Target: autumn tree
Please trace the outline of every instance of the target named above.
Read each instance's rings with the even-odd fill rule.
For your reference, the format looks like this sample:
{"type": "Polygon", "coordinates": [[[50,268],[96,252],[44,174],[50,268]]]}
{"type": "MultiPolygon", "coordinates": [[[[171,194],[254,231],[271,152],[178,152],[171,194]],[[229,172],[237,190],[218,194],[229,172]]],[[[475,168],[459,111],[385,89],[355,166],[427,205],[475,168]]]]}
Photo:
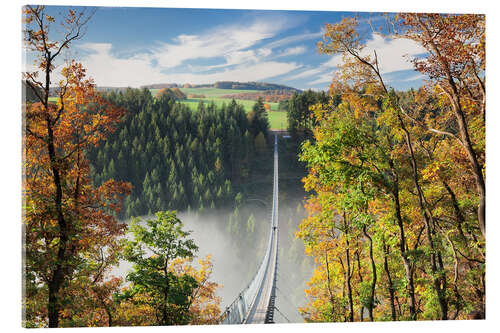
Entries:
{"type": "MultiPolygon", "coordinates": [[[[216,296],[216,291],[219,286],[217,283],[210,281],[213,267],[210,256],[198,260],[198,269],[193,266],[193,258],[179,258],[172,260],[171,264],[168,269],[176,278],[180,278],[186,275],[194,278],[197,282],[197,287],[193,288],[189,297],[188,303],[189,325],[199,325],[216,324],[220,314],[220,297],[216,296]]],[[[149,326],[158,324],[158,313],[155,308],[154,295],[145,291],[140,292],[133,286],[128,286],[115,295],[114,302],[114,324],[117,326],[149,326]]]]}
{"type": "Polygon", "coordinates": [[[186,275],[193,277],[197,283],[197,287],[192,290],[189,300],[188,310],[190,315],[190,325],[198,325],[217,324],[220,316],[220,306],[221,298],[215,294],[220,285],[210,280],[213,271],[212,256],[208,255],[204,258],[200,258],[197,265],[200,269],[196,269],[193,264],[193,258],[178,258],[174,260],[169,268],[177,278],[186,275]]]}
{"type": "MultiPolygon", "coordinates": [[[[356,18],[347,18],[334,25],[326,25],[324,40],[317,45],[321,53],[342,55],[343,61],[330,87],[330,101],[310,108],[317,125],[314,130],[315,141],[303,144],[301,158],[308,165],[309,175],[304,179],[306,189],[315,191],[307,205],[309,216],[303,221],[297,234],[306,244],[306,251],[316,259],[317,268],[306,292],[312,301],[302,310],[312,320],[332,319],[363,320],[363,308],[367,309],[370,321],[378,318],[405,319],[446,319],[466,318],[468,310],[484,313],[484,240],[478,226],[481,214],[470,210],[474,197],[467,188],[468,183],[477,183],[478,176],[465,173],[460,167],[471,153],[467,151],[466,134],[455,134],[461,126],[454,110],[436,82],[417,91],[397,92],[388,86],[380,69],[377,51],[366,50],[363,36],[359,33],[356,18]],[[396,252],[401,260],[395,261],[396,252]],[[357,307],[359,315],[353,316],[357,307]],[[406,297],[407,304],[400,302],[406,297]],[[340,97],[340,104],[334,101],[340,97]]],[[[481,58],[481,17],[429,15],[436,21],[430,24],[437,34],[448,29],[454,40],[461,44],[462,56],[454,58],[453,68],[468,68],[469,58],[481,58]],[[473,41],[475,56],[468,57],[469,44],[464,40],[473,41]]],[[[480,152],[484,142],[484,123],[480,111],[483,107],[479,98],[471,98],[475,92],[480,97],[480,84],[485,78],[479,70],[477,78],[469,80],[468,110],[474,110],[468,116],[480,152]]],[[[415,61],[417,67],[434,79],[424,68],[435,60],[431,51],[428,56],[415,61]]],[[[410,23],[399,20],[402,38],[416,29],[410,23]]],[[[476,185],[476,196],[481,210],[481,192],[476,185]]],[[[418,40],[418,33],[412,37],[418,40]]]]}
{"type": "MultiPolygon", "coordinates": [[[[435,102],[443,112],[434,118],[431,113],[424,118],[418,118],[418,112],[406,115],[416,127],[439,138],[435,153],[432,144],[420,145],[429,159],[434,159],[433,167],[436,172],[428,171],[428,177],[441,184],[441,191],[449,197],[455,216],[451,229],[447,233],[440,227],[440,232],[450,245],[455,263],[453,283],[454,302],[459,306],[464,306],[457,285],[459,261],[456,256],[456,247],[462,248],[459,252],[466,251],[467,246],[462,247],[467,238],[471,237],[469,250],[473,250],[476,261],[474,265],[470,260],[463,258],[469,270],[477,272],[477,263],[484,268],[484,243],[486,234],[485,219],[485,116],[486,112],[485,69],[485,15],[457,15],[417,14],[401,13],[392,20],[394,29],[393,33],[396,37],[412,40],[427,50],[426,57],[413,59],[415,69],[428,77],[429,81],[420,97],[420,105],[428,100],[428,95],[433,95],[435,102]],[[463,210],[457,203],[457,195],[465,200],[467,196],[477,207],[475,217],[470,220],[471,233],[466,237],[462,230],[463,210]],[[462,179],[458,184],[450,174],[461,175],[462,179]],[[476,191],[462,191],[468,186],[476,191]],[[477,235],[474,229],[479,228],[481,235],[477,235]],[[455,241],[446,234],[456,235],[455,241]],[[460,165],[461,170],[455,167],[460,165]]],[[[484,315],[484,272],[478,275],[478,284],[473,288],[481,305],[474,310],[484,315]]]]}
{"type": "Polygon", "coordinates": [[[429,77],[433,88],[438,92],[443,93],[442,103],[451,109],[445,117],[451,121],[452,116],[454,123],[450,131],[447,127],[434,128],[430,127],[429,130],[439,135],[445,135],[453,138],[456,142],[465,152],[473,174],[477,193],[479,197],[478,219],[481,232],[485,237],[485,195],[484,161],[485,155],[484,132],[486,109],[485,74],[485,15],[451,15],[429,14],[412,14],[404,13],[397,16],[394,20],[396,29],[394,33],[398,37],[412,40],[425,48],[428,53],[426,57],[412,60],[416,69],[429,77]]]}
{"type": "MultiPolygon", "coordinates": [[[[129,186],[125,183],[108,180],[98,187],[92,186],[88,176],[90,171],[86,153],[88,147],[99,144],[122,117],[123,111],[104,101],[95,89],[92,80],[86,78],[85,69],[73,60],[61,70],[62,79],[58,83],[57,102],[50,102],[49,96],[59,58],[72,42],[81,38],[92,13],[70,11],[59,21],[63,30],[60,41],[51,40],[50,29],[55,23],[55,18],[47,15],[44,6],[32,7],[27,5],[23,9],[24,19],[24,44],[30,55],[34,55],[36,70],[23,73],[23,78],[36,96],[36,103],[26,103],[24,111],[24,181],[23,185],[25,246],[25,285],[26,325],[57,327],[66,302],[73,302],[67,292],[75,280],[82,276],[89,278],[97,269],[87,258],[107,249],[115,249],[116,237],[123,234],[125,226],[115,221],[114,214],[119,210],[122,194],[129,191],[129,186]],[[32,313],[31,301],[41,302],[32,313]]],[[[105,281],[104,275],[94,276],[96,284],[105,281]]]]}

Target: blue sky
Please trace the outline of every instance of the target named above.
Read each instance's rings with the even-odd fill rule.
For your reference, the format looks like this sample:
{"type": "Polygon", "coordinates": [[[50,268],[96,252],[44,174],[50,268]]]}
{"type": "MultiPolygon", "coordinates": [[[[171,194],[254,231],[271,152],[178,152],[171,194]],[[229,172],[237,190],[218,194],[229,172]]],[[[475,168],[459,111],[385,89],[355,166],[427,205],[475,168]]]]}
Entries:
{"type": "MultiPolygon", "coordinates": [[[[284,84],[301,89],[327,89],[337,65],[341,62],[341,56],[319,55],[315,44],[321,40],[325,23],[338,23],[343,17],[357,15],[365,22],[370,15],[366,13],[319,11],[241,10],[154,8],[99,7],[92,19],[84,38],[74,43],[71,50],[71,55],[81,61],[99,86],[125,86],[138,87],[142,85],[156,83],[185,83],[200,84],[226,80],[237,81],[260,81],[284,84]]],[[[423,50],[411,41],[398,39],[388,39],[372,33],[367,23],[362,23],[361,28],[365,33],[367,46],[366,51],[371,53],[376,49],[380,61],[381,69],[388,84],[398,89],[421,86],[423,77],[414,70],[408,58],[422,54],[423,50]]],[[[51,6],[47,10],[58,19],[59,12],[64,12],[68,8],[51,6]]],[[[371,14],[374,23],[381,22],[378,14],[371,14]]]]}

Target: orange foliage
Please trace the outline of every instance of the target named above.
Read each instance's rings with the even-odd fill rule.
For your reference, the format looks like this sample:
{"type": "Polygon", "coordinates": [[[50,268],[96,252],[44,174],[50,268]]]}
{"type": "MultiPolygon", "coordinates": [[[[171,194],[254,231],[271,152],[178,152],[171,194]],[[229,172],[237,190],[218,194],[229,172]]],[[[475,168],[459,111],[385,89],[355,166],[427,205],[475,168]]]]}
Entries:
{"type": "Polygon", "coordinates": [[[27,313],[27,325],[44,325],[48,319],[48,327],[58,327],[60,315],[66,312],[61,302],[75,285],[100,271],[101,277],[94,276],[93,283],[103,284],[104,269],[116,260],[116,253],[110,253],[101,268],[93,263],[93,258],[100,258],[103,251],[113,251],[118,249],[118,237],[124,234],[125,225],[118,223],[112,213],[119,210],[123,196],[130,191],[130,184],[109,179],[97,188],[92,185],[89,177],[90,169],[86,154],[87,149],[100,143],[114,128],[126,111],[110,104],[101,97],[91,79],[86,78],[86,72],[82,65],[74,61],[62,69],[57,103],[48,102],[50,80],[55,57],[73,40],[79,37],[80,29],[87,21],[83,14],[70,10],[62,26],[68,28],[69,33],[62,42],[49,42],[48,27],[43,20],[54,21],[45,17],[43,7],[33,8],[29,6],[24,9],[26,25],[32,23],[39,29],[26,31],[25,44],[39,56],[38,71],[22,73],[28,84],[40,88],[38,95],[39,102],[26,105],[24,110],[25,122],[25,132],[23,138],[24,178],[23,187],[25,244],[26,258],[27,290],[45,295],[44,304],[37,306],[44,309],[35,314],[27,313]],[[37,80],[40,71],[45,82],[37,80]]]}

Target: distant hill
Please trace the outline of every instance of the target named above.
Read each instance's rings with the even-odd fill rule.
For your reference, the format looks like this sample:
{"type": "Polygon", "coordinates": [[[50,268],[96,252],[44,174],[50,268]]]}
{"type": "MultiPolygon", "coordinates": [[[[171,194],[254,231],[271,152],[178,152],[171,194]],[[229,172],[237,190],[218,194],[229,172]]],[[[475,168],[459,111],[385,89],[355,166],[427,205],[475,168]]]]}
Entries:
{"type": "MultiPolygon", "coordinates": [[[[236,90],[246,90],[265,91],[269,91],[269,94],[275,94],[275,91],[281,91],[287,94],[292,94],[295,92],[302,92],[302,90],[279,84],[260,82],[248,82],[226,81],[219,81],[209,84],[191,84],[187,83],[183,84],[173,83],[160,83],[141,86],[140,88],[153,89],[191,88],[210,88],[236,90]]],[[[95,88],[99,91],[106,92],[116,91],[115,92],[125,91],[128,87],[120,87],[98,86],[95,88]]],[[[57,96],[60,87],[51,87],[49,95],[52,96],[57,96]]]]}
{"type": "Polygon", "coordinates": [[[271,83],[261,82],[247,82],[225,81],[218,81],[212,84],[189,84],[165,83],[146,85],[140,87],[143,88],[153,89],[172,88],[211,88],[226,89],[249,90],[284,90],[294,92],[294,91],[301,92],[301,90],[291,87],[283,85],[271,83]]]}

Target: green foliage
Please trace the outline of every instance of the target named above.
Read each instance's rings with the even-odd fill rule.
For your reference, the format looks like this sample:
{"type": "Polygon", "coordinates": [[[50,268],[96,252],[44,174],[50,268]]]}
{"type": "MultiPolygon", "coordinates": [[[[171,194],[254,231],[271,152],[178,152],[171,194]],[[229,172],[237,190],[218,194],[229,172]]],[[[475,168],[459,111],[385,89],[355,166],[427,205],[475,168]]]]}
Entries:
{"type": "Polygon", "coordinates": [[[191,258],[198,249],[193,240],[187,238],[191,232],[182,230],[183,224],[176,216],[175,211],[156,212],[156,219],[147,219],[145,225],[141,225],[141,220],[133,219],[130,229],[134,239],[126,242],[123,257],[133,264],[132,270],[127,276],[127,280],[132,283],[131,294],[148,294],[148,304],[154,308],[157,315],[159,325],[173,325],[190,323],[189,313],[190,297],[193,291],[198,285],[194,277],[187,275],[176,276],[173,272],[169,270],[169,265],[177,258],[191,258]]]}
{"type": "Polygon", "coordinates": [[[259,133],[263,133],[266,137],[270,126],[269,122],[262,98],[259,98],[257,102],[254,105],[251,112],[248,113],[248,118],[250,129],[249,129],[251,133],[255,138],[259,133]]]}
{"type": "Polygon", "coordinates": [[[301,93],[295,93],[288,103],[287,112],[288,130],[294,133],[300,131],[310,132],[316,124],[315,120],[311,116],[311,111],[308,109],[313,105],[319,103],[324,104],[328,103],[329,99],[328,95],[324,92],[317,92],[310,90],[308,90],[301,93]]]}

